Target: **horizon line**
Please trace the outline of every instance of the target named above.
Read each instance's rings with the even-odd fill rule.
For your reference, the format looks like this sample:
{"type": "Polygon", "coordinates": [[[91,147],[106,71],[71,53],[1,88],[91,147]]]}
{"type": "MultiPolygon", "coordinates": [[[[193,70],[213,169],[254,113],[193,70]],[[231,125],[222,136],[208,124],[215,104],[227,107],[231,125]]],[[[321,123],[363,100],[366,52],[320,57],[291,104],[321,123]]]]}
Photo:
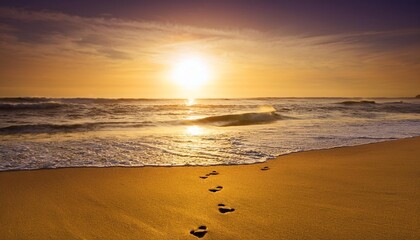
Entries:
{"type": "Polygon", "coordinates": [[[370,97],[357,96],[347,97],[340,96],[326,97],[318,97],[312,96],[306,97],[302,96],[290,97],[270,96],[262,97],[215,97],[193,98],[167,98],[164,97],[162,98],[129,97],[85,97],[81,96],[75,97],[59,97],[37,96],[0,96],[0,99],[20,99],[24,98],[37,99],[43,99],[41,98],[48,99],[103,99],[126,100],[143,100],[141,99],[148,100],[184,100],[193,99],[210,100],[215,99],[213,100],[228,99],[286,99],[306,98],[311,99],[340,99],[349,98],[372,99],[412,99],[412,98],[416,99],[419,95],[414,96],[410,96],[388,97],[384,96],[370,97]]]}

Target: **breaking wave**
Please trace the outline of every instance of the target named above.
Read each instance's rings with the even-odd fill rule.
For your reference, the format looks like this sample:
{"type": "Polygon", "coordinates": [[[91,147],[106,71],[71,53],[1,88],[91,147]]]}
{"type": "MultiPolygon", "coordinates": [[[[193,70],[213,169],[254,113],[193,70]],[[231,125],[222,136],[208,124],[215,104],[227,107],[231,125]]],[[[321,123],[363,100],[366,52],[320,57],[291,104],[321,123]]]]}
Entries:
{"type": "Polygon", "coordinates": [[[6,111],[21,110],[40,109],[54,109],[64,107],[68,105],[64,103],[54,102],[41,102],[39,103],[0,103],[0,110],[6,111]]]}
{"type": "Polygon", "coordinates": [[[361,105],[372,104],[376,104],[376,102],[375,101],[371,101],[363,100],[361,101],[344,101],[339,103],[339,104],[348,105],[361,105]]]}
{"type": "Polygon", "coordinates": [[[153,126],[153,122],[144,121],[146,122],[90,122],[86,123],[66,124],[33,124],[13,125],[5,127],[0,128],[0,134],[12,134],[35,133],[47,133],[70,132],[79,132],[97,130],[107,128],[136,128],[148,126],[153,126]]]}
{"type": "Polygon", "coordinates": [[[208,124],[212,125],[225,127],[230,126],[240,126],[249,125],[266,124],[274,122],[281,119],[285,119],[286,117],[276,113],[277,112],[271,111],[273,112],[262,112],[248,113],[234,114],[214,116],[193,120],[189,120],[188,123],[201,124],[208,124]]]}

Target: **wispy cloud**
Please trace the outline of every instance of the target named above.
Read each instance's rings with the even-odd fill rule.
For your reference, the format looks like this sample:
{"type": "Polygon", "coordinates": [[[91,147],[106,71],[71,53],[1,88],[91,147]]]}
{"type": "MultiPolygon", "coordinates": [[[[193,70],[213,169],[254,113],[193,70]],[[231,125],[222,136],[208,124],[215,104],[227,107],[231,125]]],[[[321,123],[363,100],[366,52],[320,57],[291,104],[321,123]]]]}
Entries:
{"type": "MultiPolygon", "coordinates": [[[[183,26],[166,23],[130,21],[122,19],[110,18],[87,18],[61,13],[46,11],[32,11],[19,9],[5,8],[0,8],[0,13],[3,23],[0,28],[3,36],[2,47],[8,44],[21,44],[23,52],[28,44],[34,46],[44,46],[49,45],[53,49],[58,50],[62,47],[73,47],[77,54],[82,50],[96,51],[98,55],[113,59],[134,59],[137,53],[152,52],[147,50],[180,42],[193,41],[203,41],[221,38],[231,38],[240,37],[238,33],[209,29],[197,28],[189,26],[183,26]]],[[[47,53],[43,47],[43,54],[47,53]]],[[[32,48],[32,51],[37,50],[32,48]]]]}
{"type": "MultiPolygon", "coordinates": [[[[87,53],[113,60],[130,60],[147,57],[179,47],[198,47],[204,49],[210,49],[220,54],[244,58],[248,55],[253,58],[246,60],[254,63],[269,64],[294,63],[299,64],[319,58],[322,61],[310,62],[312,66],[330,59],[336,62],[342,57],[346,58],[350,57],[355,58],[359,61],[368,61],[376,58],[380,55],[386,56],[397,50],[401,56],[401,51],[411,47],[408,52],[418,48],[420,37],[420,29],[413,29],[394,31],[351,33],[337,35],[309,36],[285,36],[280,32],[261,32],[249,29],[238,29],[234,30],[202,28],[168,23],[140,21],[136,21],[107,17],[89,18],[49,11],[32,11],[23,9],[5,8],[0,8],[1,23],[0,28],[2,39],[1,48],[15,51],[23,55],[30,50],[32,57],[38,53],[45,57],[49,55],[68,57],[72,49],[72,54],[80,54],[87,53]],[[398,45],[402,42],[407,42],[404,46],[398,45]],[[66,53],[62,52],[65,48],[66,53]]],[[[413,62],[417,62],[406,56],[397,60],[413,62]]]]}

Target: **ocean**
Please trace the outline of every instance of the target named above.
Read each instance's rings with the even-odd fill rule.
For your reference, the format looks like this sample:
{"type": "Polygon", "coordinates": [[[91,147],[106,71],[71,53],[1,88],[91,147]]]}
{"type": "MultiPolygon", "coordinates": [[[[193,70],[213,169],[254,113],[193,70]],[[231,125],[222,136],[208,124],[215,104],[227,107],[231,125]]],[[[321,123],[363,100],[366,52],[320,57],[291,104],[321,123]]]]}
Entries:
{"type": "Polygon", "coordinates": [[[193,100],[171,99],[104,99],[82,98],[0,98],[0,171],[15,170],[71,167],[154,166],[209,165],[226,164],[247,164],[261,162],[289,153],[317,149],[325,149],[344,146],[350,146],[416,136],[420,136],[420,99],[388,99],[328,98],[264,98],[242,99],[199,99],[193,100]]]}

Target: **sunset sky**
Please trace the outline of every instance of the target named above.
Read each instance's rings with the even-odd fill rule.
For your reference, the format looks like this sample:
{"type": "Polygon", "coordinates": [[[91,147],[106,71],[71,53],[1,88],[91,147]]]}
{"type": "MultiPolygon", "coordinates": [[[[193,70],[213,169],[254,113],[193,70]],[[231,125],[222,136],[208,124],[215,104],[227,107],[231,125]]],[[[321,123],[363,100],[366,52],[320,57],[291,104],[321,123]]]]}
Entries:
{"type": "MultiPolygon", "coordinates": [[[[0,96],[94,97],[166,98],[209,97],[347,97],[355,96],[368,97],[411,97],[420,93],[420,1],[295,1],[233,0],[104,1],[96,0],[73,1],[45,0],[36,1],[7,0],[0,2],[0,96]],[[173,74],[182,62],[192,58],[200,61],[206,70],[206,78],[199,88],[189,89],[173,79],[173,74]]],[[[191,68],[192,72],[197,66],[187,64],[180,67],[191,68]]]]}

